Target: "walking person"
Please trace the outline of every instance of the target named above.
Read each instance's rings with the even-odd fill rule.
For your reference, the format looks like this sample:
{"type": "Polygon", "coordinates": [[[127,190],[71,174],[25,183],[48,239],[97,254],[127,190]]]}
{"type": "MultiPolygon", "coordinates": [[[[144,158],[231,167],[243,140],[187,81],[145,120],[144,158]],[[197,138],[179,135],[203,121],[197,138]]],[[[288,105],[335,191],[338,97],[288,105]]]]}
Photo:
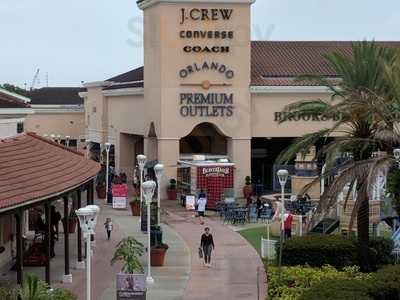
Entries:
{"type": "Polygon", "coordinates": [[[264,207],[264,206],[261,200],[260,196],[258,196],[257,199],[256,203],[257,211],[257,218],[259,219],[261,216],[262,211],[264,207]]]}
{"type": "Polygon", "coordinates": [[[205,216],[205,212],[207,203],[207,199],[205,194],[203,190],[201,190],[201,191],[198,198],[197,203],[197,210],[200,221],[200,224],[203,225],[204,223],[203,219],[205,216]]]}
{"type": "Polygon", "coordinates": [[[111,232],[113,229],[113,225],[111,219],[112,218],[107,218],[105,223],[104,224],[107,234],[108,241],[109,239],[110,241],[111,236],[111,232]]]}
{"type": "Polygon", "coordinates": [[[204,260],[205,266],[210,267],[211,267],[211,254],[215,247],[212,234],[211,235],[209,227],[206,227],[205,230],[206,231],[202,234],[201,239],[200,248],[202,249],[203,253],[204,260]]]}
{"type": "Polygon", "coordinates": [[[289,212],[284,214],[284,226],[285,240],[291,238],[292,234],[291,235],[292,231],[293,215],[289,212]]]}

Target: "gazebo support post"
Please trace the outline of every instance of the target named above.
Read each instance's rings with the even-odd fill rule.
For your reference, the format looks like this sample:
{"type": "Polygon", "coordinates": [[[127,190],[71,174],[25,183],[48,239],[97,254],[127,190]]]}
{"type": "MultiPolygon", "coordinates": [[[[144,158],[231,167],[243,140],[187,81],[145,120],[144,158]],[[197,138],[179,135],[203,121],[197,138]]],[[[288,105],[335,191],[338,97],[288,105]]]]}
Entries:
{"type": "Polygon", "coordinates": [[[19,210],[15,213],[16,229],[16,250],[17,258],[16,262],[17,278],[17,283],[21,285],[22,285],[23,279],[23,251],[22,230],[22,215],[20,210],[19,210]]]}
{"type": "Polygon", "coordinates": [[[70,274],[69,255],[69,226],[68,201],[68,196],[64,196],[63,198],[64,202],[64,250],[65,268],[65,272],[63,278],[63,282],[66,283],[72,283],[72,274],[70,274]]]}
{"type": "MultiPolygon", "coordinates": [[[[85,264],[83,260],[82,259],[82,233],[81,228],[82,227],[78,226],[77,231],[77,249],[78,259],[76,267],[78,269],[83,269],[85,268],[85,264]]],[[[82,203],[81,198],[81,190],[80,187],[77,191],[77,209],[81,208],[82,203]]]]}
{"type": "Polygon", "coordinates": [[[48,285],[50,286],[51,280],[50,272],[51,246],[52,241],[50,240],[55,237],[53,235],[52,237],[51,229],[51,225],[52,221],[51,220],[51,216],[50,203],[46,203],[44,206],[45,214],[45,226],[46,224],[45,231],[45,253],[46,257],[45,274],[45,279],[48,285]]]}

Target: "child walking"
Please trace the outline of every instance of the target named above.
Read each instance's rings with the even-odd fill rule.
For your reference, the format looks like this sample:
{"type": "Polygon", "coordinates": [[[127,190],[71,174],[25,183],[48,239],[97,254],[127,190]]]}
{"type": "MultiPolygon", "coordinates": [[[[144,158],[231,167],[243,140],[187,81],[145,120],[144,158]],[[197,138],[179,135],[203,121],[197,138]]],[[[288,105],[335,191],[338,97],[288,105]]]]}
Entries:
{"type": "Polygon", "coordinates": [[[108,241],[109,239],[110,241],[111,233],[112,229],[113,231],[113,225],[111,219],[112,218],[107,218],[105,223],[104,224],[107,234],[108,241]]]}

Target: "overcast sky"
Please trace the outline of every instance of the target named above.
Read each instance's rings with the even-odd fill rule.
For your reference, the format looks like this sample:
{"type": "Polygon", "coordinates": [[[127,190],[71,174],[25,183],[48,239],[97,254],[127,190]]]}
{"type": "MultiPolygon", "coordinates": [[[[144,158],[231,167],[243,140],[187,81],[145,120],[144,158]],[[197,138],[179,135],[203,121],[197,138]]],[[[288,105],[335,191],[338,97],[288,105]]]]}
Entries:
{"type": "MultiPolygon", "coordinates": [[[[143,58],[141,44],[141,12],[137,7],[134,0],[70,0],[66,1],[44,0],[0,0],[0,83],[12,83],[23,87],[25,82],[30,87],[36,69],[40,68],[40,86],[45,86],[48,73],[49,86],[79,86],[81,81],[93,81],[102,80],[142,65],[143,58]]],[[[400,2],[393,0],[336,0],[332,1],[320,0],[257,0],[252,9],[252,36],[254,40],[360,40],[364,39],[387,40],[400,40],[400,2]]]]}

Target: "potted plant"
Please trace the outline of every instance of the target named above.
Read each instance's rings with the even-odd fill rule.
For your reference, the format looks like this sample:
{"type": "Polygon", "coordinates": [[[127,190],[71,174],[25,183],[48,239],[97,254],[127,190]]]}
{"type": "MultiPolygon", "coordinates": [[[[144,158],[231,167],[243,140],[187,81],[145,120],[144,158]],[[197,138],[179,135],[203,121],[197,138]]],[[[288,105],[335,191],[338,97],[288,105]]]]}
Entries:
{"type": "Polygon", "coordinates": [[[177,198],[177,183],[175,179],[173,177],[171,180],[170,178],[168,189],[167,187],[167,191],[168,199],[171,200],[176,200],[177,198]]]}
{"type": "Polygon", "coordinates": [[[96,189],[97,195],[99,199],[105,199],[107,195],[106,194],[106,170],[104,165],[102,165],[100,170],[96,177],[96,189]]]}
{"type": "Polygon", "coordinates": [[[131,208],[132,216],[140,216],[140,198],[138,197],[134,197],[129,203],[131,208]]]}
{"type": "Polygon", "coordinates": [[[141,264],[140,259],[144,252],[144,245],[132,237],[126,237],[119,242],[116,247],[113,257],[111,261],[111,265],[118,261],[124,262],[123,264],[121,272],[127,274],[136,274],[139,272],[141,275],[143,272],[143,268],[141,264]]]}
{"type": "Polygon", "coordinates": [[[251,184],[251,180],[250,176],[246,176],[245,179],[245,186],[243,188],[243,194],[245,199],[246,199],[252,195],[253,193],[253,189],[251,184]]]}
{"type": "Polygon", "coordinates": [[[165,256],[169,246],[166,244],[161,243],[152,247],[151,248],[151,266],[153,266],[160,267],[164,265],[165,261],[165,256]]]}
{"type": "Polygon", "coordinates": [[[72,234],[75,233],[76,228],[78,221],[78,219],[75,213],[75,210],[73,209],[72,208],[68,217],[68,232],[72,234]]]}

